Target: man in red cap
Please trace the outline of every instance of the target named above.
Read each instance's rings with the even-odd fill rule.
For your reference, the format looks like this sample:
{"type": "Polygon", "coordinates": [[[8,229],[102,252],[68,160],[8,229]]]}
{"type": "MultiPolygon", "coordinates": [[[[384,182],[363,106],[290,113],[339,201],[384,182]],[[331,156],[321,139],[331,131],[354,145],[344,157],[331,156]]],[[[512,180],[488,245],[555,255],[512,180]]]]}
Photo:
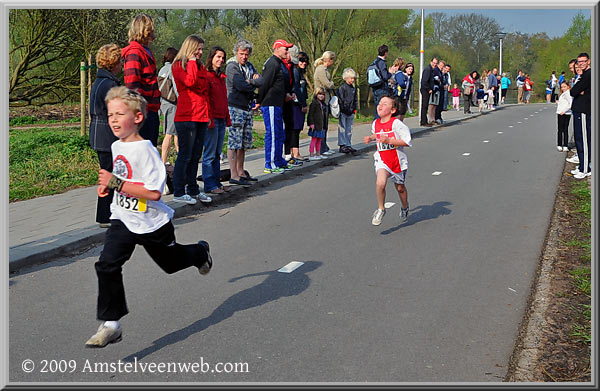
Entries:
{"type": "Polygon", "coordinates": [[[283,157],[283,146],[285,139],[285,134],[283,124],[283,106],[285,101],[294,100],[296,95],[286,91],[286,78],[289,78],[289,74],[283,61],[287,56],[288,49],[294,45],[282,39],[277,39],[273,45],[273,55],[265,62],[262,73],[263,83],[259,89],[256,101],[260,105],[265,125],[265,173],[281,173],[292,168],[290,167],[283,157]]]}

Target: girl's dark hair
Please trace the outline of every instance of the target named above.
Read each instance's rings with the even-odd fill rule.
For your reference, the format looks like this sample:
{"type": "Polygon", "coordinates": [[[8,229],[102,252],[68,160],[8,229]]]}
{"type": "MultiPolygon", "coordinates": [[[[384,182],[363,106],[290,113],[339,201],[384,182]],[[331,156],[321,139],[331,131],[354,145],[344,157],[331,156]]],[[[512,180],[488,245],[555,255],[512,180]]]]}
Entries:
{"type": "Polygon", "coordinates": [[[408,67],[412,67],[413,71],[411,74],[411,75],[414,74],[414,64],[410,62],[406,64],[404,68],[404,70],[405,72],[408,67]]]}
{"type": "Polygon", "coordinates": [[[307,53],[300,51],[298,54],[298,60],[304,62],[309,63],[309,58],[307,54],[307,53]]]}
{"type": "Polygon", "coordinates": [[[223,52],[224,56],[224,60],[226,57],[226,53],[224,49],[222,47],[218,46],[214,46],[210,48],[208,56],[206,62],[206,66],[209,72],[210,71],[215,72],[218,70],[214,69],[213,70],[212,61],[214,57],[219,51],[223,52]]]}
{"type": "Polygon", "coordinates": [[[167,48],[163,57],[163,66],[166,62],[173,63],[174,59],[178,53],[178,51],[176,48],[170,47],[168,48],[167,48]]]}

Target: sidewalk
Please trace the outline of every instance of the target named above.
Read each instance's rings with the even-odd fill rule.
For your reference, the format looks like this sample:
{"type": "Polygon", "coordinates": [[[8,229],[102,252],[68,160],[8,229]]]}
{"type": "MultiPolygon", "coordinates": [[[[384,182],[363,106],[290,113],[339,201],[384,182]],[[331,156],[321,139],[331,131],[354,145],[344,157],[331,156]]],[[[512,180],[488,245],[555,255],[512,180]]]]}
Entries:
{"type": "MultiPolygon", "coordinates": [[[[72,190],[61,194],[24,201],[9,203],[9,273],[26,267],[51,261],[62,256],[68,256],[83,252],[90,247],[102,242],[106,230],[98,227],[95,218],[97,193],[96,186],[72,190]]],[[[247,151],[245,167],[258,181],[251,187],[232,186],[232,192],[219,195],[211,195],[213,202],[206,204],[199,202],[195,205],[190,205],[172,202],[173,195],[164,196],[163,200],[176,211],[174,218],[201,213],[205,208],[209,208],[233,197],[243,197],[254,188],[260,188],[305,172],[315,170],[322,166],[351,159],[352,155],[337,153],[337,124],[330,124],[327,143],[336,153],[325,160],[306,162],[300,167],[283,174],[264,174],[264,149],[255,149],[247,151]]],[[[404,122],[410,128],[413,135],[482,115],[478,113],[467,115],[456,111],[450,110],[443,112],[444,124],[431,127],[419,127],[419,117],[406,118],[404,122]]],[[[355,124],[353,131],[353,146],[361,153],[375,150],[375,144],[366,145],[362,143],[363,136],[370,134],[372,124],[355,124]]],[[[307,157],[310,138],[300,140],[300,154],[307,157]]],[[[221,168],[229,168],[226,162],[221,168]]],[[[502,105],[500,109],[513,105],[502,105]]]]}

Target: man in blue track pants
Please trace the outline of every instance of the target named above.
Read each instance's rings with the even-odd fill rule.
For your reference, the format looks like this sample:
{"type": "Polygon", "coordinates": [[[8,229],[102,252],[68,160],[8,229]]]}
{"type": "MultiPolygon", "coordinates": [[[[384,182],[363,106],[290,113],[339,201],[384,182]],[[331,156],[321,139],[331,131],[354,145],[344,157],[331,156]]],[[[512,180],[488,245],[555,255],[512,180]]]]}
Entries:
{"type": "Polygon", "coordinates": [[[588,53],[580,53],[577,58],[576,66],[583,71],[583,72],[571,88],[570,93],[573,98],[571,109],[573,113],[574,135],[577,152],[579,159],[579,164],[577,168],[571,172],[576,179],[581,179],[591,176],[591,78],[590,59],[588,53]]]}
{"type": "Polygon", "coordinates": [[[257,102],[261,107],[265,128],[265,173],[280,173],[290,169],[283,156],[283,147],[285,139],[285,135],[283,121],[283,107],[285,99],[294,99],[285,92],[285,77],[283,60],[286,58],[288,49],[294,45],[281,39],[277,39],[273,45],[273,55],[268,58],[264,65],[262,75],[263,83],[258,92],[257,102]]]}

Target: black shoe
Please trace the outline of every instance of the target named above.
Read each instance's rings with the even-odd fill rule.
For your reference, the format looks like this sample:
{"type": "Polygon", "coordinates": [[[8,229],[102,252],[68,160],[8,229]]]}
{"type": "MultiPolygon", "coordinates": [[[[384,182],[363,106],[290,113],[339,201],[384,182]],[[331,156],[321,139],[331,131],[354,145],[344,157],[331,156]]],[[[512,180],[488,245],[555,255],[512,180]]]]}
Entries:
{"type": "Polygon", "coordinates": [[[229,181],[229,183],[243,186],[247,187],[251,186],[251,183],[247,181],[244,177],[240,177],[239,180],[238,180],[231,178],[229,181]]]}
{"type": "Polygon", "coordinates": [[[248,175],[246,176],[240,176],[240,179],[243,179],[247,181],[258,181],[258,179],[254,177],[248,175]]]}
{"type": "Polygon", "coordinates": [[[208,242],[202,240],[197,243],[206,249],[207,259],[205,263],[198,267],[199,271],[200,274],[205,275],[209,273],[212,268],[213,264],[213,262],[212,258],[210,254],[210,250],[208,242]]]}
{"type": "Polygon", "coordinates": [[[355,153],[359,151],[349,146],[348,149],[349,149],[351,153],[355,153]]]}

